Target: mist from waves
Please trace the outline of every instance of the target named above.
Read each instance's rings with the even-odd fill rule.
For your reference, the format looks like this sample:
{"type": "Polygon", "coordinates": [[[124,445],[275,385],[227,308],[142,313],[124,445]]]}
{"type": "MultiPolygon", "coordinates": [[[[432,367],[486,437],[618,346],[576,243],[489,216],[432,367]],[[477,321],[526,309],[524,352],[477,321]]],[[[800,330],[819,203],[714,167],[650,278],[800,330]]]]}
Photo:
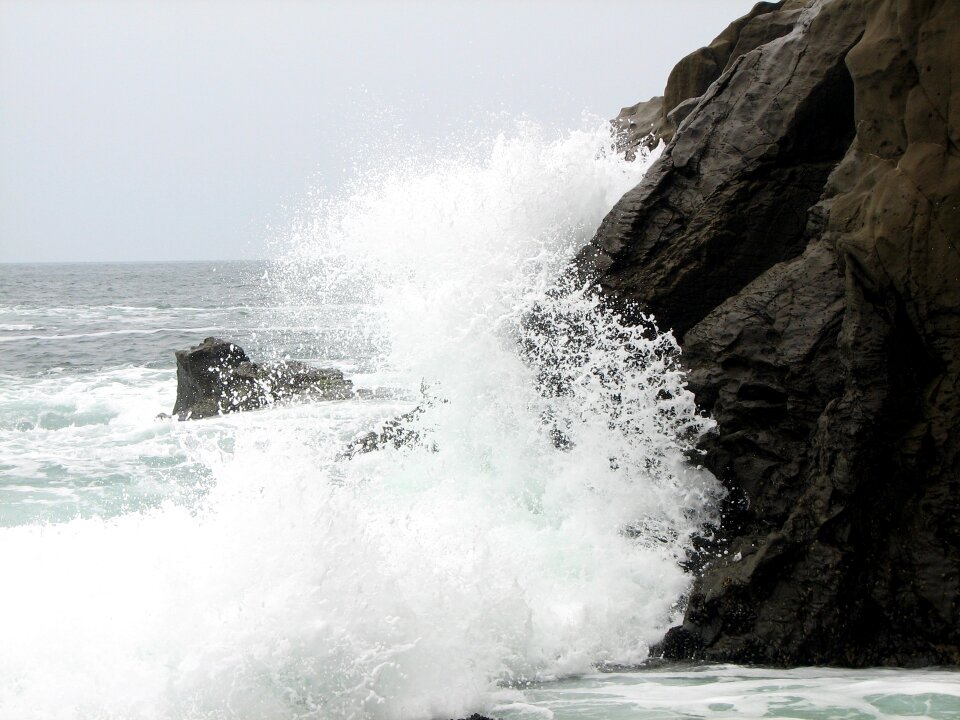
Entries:
{"type": "Polygon", "coordinates": [[[354,374],[357,384],[374,390],[366,399],[284,407],[214,419],[180,448],[204,469],[205,492],[188,501],[119,515],[0,529],[0,560],[6,586],[0,597],[0,718],[457,718],[490,706],[499,688],[586,672],[605,663],[636,664],[673,620],[689,580],[679,568],[691,535],[714,517],[718,483],[686,461],[695,438],[710,425],[694,411],[671,336],[626,326],[587,288],[555,280],[615,201],[642,177],[644,163],[627,163],[610,150],[609,130],[599,127],[553,139],[529,124],[444,158],[390,162],[361,177],[340,197],[306,210],[266,276],[270,291],[304,308],[296,321],[309,321],[309,308],[334,304],[357,311],[330,335],[347,357],[352,342],[377,349],[354,374]],[[344,458],[345,439],[417,407],[407,425],[417,442],[344,458]]]}

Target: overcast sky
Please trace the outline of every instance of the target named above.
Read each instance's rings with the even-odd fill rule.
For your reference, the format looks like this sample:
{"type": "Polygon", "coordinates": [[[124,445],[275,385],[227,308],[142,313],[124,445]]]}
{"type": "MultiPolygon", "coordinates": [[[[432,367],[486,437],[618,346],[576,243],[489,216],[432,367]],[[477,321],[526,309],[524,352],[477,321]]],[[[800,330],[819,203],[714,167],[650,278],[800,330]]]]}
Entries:
{"type": "Polygon", "coordinates": [[[670,69],[680,57],[707,42],[752,6],[754,0],[543,0],[340,2],[268,1],[0,0],[0,262],[225,259],[260,256],[271,227],[282,225],[312,187],[333,194],[348,174],[359,142],[382,135],[424,143],[447,137],[493,113],[523,115],[556,128],[581,127],[583,111],[610,118],[622,107],[661,92],[670,69]]]}

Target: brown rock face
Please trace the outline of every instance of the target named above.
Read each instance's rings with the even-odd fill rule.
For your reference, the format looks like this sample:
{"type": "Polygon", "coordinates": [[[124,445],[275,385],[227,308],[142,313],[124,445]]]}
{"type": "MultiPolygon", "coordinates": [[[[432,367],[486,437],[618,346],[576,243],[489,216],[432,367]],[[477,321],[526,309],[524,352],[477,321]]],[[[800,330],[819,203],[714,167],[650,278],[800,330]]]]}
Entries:
{"type": "Polygon", "coordinates": [[[650,150],[654,149],[660,141],[662,132],[663,102],[663,96],[655,96],[649,100],[632,106],[623,108],[619,114],[612,122],[617,131],[619,138],[619,149],[625,153],[628,160],[635,160],[638,151],[643,148],[650,150]]]}
{"type": "Polygon", "coordinates": [[[758,2],[746,16],[735,21],[708,46],[697,50],[681,60],[670,73],[664,94],[662,136],[666,141],[670,140],[680,123],[674,122],[670,115],[676,108],[687,101],[698,98],[739,58],[759,46],[786,34],[791,30],[804,3],[792,0],[779,2],[758,2]]]}
{"type": "Polygon", "coordinates": [[[780,0],[780,2],[760,2],[745,16],[735,21],[707,47],[699,49],[681,60],[670,74],[664,94],[622,109],[613,122],[621,137],[620,145],[627,155],[632,160],[639,148],[654,149],[660,140],[670,141],[679,126],[713,82],[739,58],[751,50],[789,32],[792,28],[804,4],[798,0],[780,0]]]}
{"type": "MultiPolygon", "coordinates": [[[[660,162],[613,209],[577,262],[607,293],[652,312],[681,338],[692,387],[702,407],[718,421],[718,432],[705,440],[706,462],[730,490],[719,541],[695,582],[683,626],[669,633],[662,648],[670,656],[784,664],[931,664],[960,662],[960,4],[955,0],[813,0],[781,3],[760,14],[785,31],[751,36],[749,15],[741,25],[728,59],[682,123],[660,162]]],[[[695,91],[706,75],[684,69],[674,74],[695,91]]],[[[707,49],[680,63],[686,67],[716,53],[707,49]]],[[[667,90],[664,108],[683,95],[667,90]]]]}

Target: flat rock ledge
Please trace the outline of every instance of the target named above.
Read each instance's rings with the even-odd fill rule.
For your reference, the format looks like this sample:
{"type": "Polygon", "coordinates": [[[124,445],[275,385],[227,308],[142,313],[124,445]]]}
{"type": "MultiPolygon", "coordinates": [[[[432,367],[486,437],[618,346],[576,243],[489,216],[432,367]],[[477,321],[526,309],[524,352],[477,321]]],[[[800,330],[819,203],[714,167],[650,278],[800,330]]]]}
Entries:
{"type": "Polygon", "coordinates": [[[243,349],[234,343],[209,336],[202,343],[189,349],[176,352],[177,370],[177,396],[173,414],[181,420],[204,418],[234,412],[259,409],[281,401],[297,399],[310,400],[337,400],[354,397],[352,382],[344,377],[340,370],[329,368],[317,368],[298,361],[285,361],[277,363],[256,363],[251,361],[243,349]]]}

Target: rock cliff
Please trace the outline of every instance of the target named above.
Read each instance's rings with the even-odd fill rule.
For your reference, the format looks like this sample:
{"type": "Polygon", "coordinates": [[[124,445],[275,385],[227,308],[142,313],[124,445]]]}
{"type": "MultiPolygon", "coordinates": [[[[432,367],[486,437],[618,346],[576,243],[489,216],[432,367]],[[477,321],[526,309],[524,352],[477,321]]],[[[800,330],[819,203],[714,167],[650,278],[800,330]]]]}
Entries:
{"type": "Polygon", "coordinates": [[[634,307],[652,313],[681,340],[692,389],[702,409],[718,421],[718,431],[703,441],[704,461],[729,490],[719,536],[707,544],[682,627],[671,630],[661,647],[667,656],[781,664],[908,665],[960,663],[960,137],[960,4],[953,0],[787,0],[759,4],[710,45],[679,62],[661,99],[625,109],[618,120],[627,153],[661,139],[670,141],[660,161],[611,211],[576,263],[629,313],[634,307]]]}

